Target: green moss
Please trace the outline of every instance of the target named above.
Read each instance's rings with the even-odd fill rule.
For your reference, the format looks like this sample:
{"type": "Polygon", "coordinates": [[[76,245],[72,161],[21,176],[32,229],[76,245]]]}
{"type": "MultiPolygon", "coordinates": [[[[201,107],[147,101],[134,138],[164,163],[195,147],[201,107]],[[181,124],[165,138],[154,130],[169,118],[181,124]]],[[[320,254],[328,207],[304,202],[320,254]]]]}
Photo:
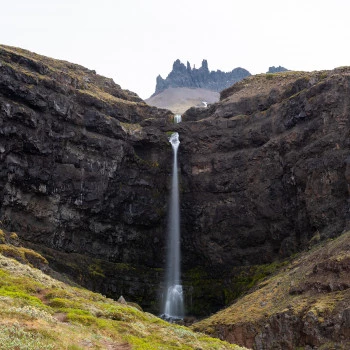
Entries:
{"type": "Polygon", "coordinates": [[[97,260],[95,260],[93,264],[89,265],[88,269],[90,274],[94,277],[98,277],[105,278],[105,275],[103,270],[101,266],[101,261],[97,260]]]}
{"type": "Polygon", "coordinates": [[[25,262],[25,258],[23,252],[16,247],[7,245],[8,244],[0,244],[0,253],[7,257],[13,258],[14,259],[23,263],[25,262]]]}
{"type": "Polygon", "coordinates": [[[0,229],[0,244],[4,244],[5,242],[5,232],[4,231],[0,229]]]}
{"type": "Polygon", "coordinates": [[[249,118],[249,117],[248,115],[238,114],[240,115],[236,115],[228,119],[233,120],[241,120],[249,118]]]}
{"type": "Polygon", "coordinates": [[[60,288],[53,288],[51,291],[46,294],[46,299],[48,300],[56,298],[61,298],[65,299],[72,298],[75,296],[72,293],[67,291],[67,290],[60,288]]]}
{"type": "Polygon", "coordinates": [[[0,287],[4,284],[5,278],[9,276],[9,273],[8,272],[1,269],[0,270],[0,287]]]}
{"type": "Polygon", "coordinates": [[[36,252],[30,249],[25,248],[21,247],[20,250],[23,254],[25,258],[26,262],[35,267],[42,265],[47,265],[48,263],[48,261],[43,256],[36,252]]]}
{"type": "MultiPolygon", "coordinates": [[[[9,257],[14,259],[22,263],[32,265],[30,266],[36,267],[40,266],[44,264],[48,264],[48,261],[41,255],[33,250],[22,247],[19,247],[7,244],[0,244],[0,253],[7,257],[9,257]]],[[[16,239],[17,235],[15,237],[13,233],[10,236],[12,240],[16,239]]]]}
{"type": "Polygon", "coordinates": [[[0,296],[9,297],[16,299],[20,301],[25,305],[30,305],[35,306],[44,307],[44,305],[40,299],[22,291],[14,290],[10,290],[16,288],[12,287],[1,287],[0,290],[0,296]]]}
{"type": "MultiPolygon", "coordinates": [[[[49,344],[53,343],[58,349],[78,349],[83,342],[88,339],[93,348],[106,348],[106,344],[117,347],[121,344],[129,344],[134,349],[193,349],[194,347],[204,349],[235,349],[231,345],[196,334],[186,328],[170,324],[150,314],[145,313],[134,307],[118,303],[101,295],[76,287],[72,287],[59,282],[59,286],[51,287],[55,284],[49,277],[45,286],[38,282],[20,274],[22,265],[10,259],[0,257],[7,260],[7,266],[11,266],[11,275],[6,271],[0,270],[0,295],[11,300],[12,309],[0,310],[0,316],[3,321],[9,317],[19,319],[22,325],[28,322],[38,328],[43,327],[39,330],[42,338],[36,338],[40,344],[40,339],[44,339],[49,344]],[[54,313],[62,316],[67,322],[62,323],[55,320],[54,313]],[[22,305],[34,304],[35,308],[25,311],[22,305]],[[38,292],[48,305],[43,304],[36,296],[38,292]]],[[[0,307],[4,308],[11,303],[6,299],[0,297],[0,307]]],[[[42,277],[42,272],[32,269],[30,276],[42,277]]],[[[46,343],[42,343],[41,349],[45,349],[46,343]]],[[[29,267],[25,267],[28,272],[29,267]]]]}
{"type": "Polygon", "coordinates": [[[7,240],[8,242],[7,243],[11,244],[18,247],[19,245],[20,247],[20,243],[18,235],[14,232],[9,232],[11,233],[7,233],[8,240],[7,240]]]}
{"type": "MultiPolygon", "coordinates": [[[[150,336],[142,338],[135,336],[130,335],[126,337],[127,341],[131,344],[133,349],[138,350],[155,350],[164,348],[164,342],[160,341],[154,337],[150,336]]],[[[182,345],[178,342],[174,341],[175,342],[168,342],[166,346],[166,349],[193,349],[193,348],[187,345],[182,345]]]]}
{"type": "Polygon", "coordinates": [[[68,348],[68,350],[83,350],[85,349],[81,347],[73,344],[74,345],[69,345],[68,348]]]}
{"type": "Polygon", "coordinates": [[[134,152],[134,157],[136,161],[140,166],[144,166],[148,168],[157,168],[159,167],[159,163],[157,161],[147,160],[146,160],[142,158],[134,152]]]}
{"type": "Polygon", "coordinates": [[[183,281],[185,289],[191,290],[191,301],[187,302],[188,306],[188,313],[199,316],[205,316],[233,303],[237,299],[259,284],[267,277],[273,274],[288,262],[277,262],[270,264],[239,267],[224,271],[209,273],[207,269],[200,267],[185,272],[183,281]]]}
{"type": "Polygon", "coordinates": [[[294,94],[287,99],[293,99],[300,95],[306,91],[308,90],[306,89],[304,89],[294,94]]]}
{"type": "Polygon", "coordinates": [[[105,317],[109,318],[113,320],[124,321],[133,321],[137,319],[140,319],[145,320],[145,314],[141,311],[136,308],[129,306],[118,304],[116,305],[110,305],[102,306],[104,313],[105,317]]]}
{"type": "Polygon", "coordinates": [[[90,326],[95,325],[93,326],[98,326],[97,318],[93,316],[86,314],[80,314],[76,312],[68,312],[66,317],[69,321],[81,324],[85,326],[90,326]]]}
{"type": "Polygon", "coordinates": [[[77,302],[75,299],[71,300],[66,299],[62,298],[53,298],[49,303],[50,306],[54,308],[62,309],[67,308],[74,308],[79,309],[82,307],[81,303],[77,302]]]}

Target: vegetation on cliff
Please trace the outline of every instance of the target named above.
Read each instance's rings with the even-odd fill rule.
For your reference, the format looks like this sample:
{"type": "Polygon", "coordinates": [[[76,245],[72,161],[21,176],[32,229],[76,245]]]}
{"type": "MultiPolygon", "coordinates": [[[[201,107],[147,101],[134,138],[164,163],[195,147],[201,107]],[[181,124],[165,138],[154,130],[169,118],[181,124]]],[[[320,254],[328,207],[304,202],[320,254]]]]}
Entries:
{"type": "Polygon", "coordinates": [[[199,331],[250,347],[262,349],[292,349],[310,346],[322,349],[328,349],[336,345],[341,349],[348,349],[350,345],[350,243],[350,232],[346,232],[338,238],[320,243],[309,251],[296,256],[292,261],[272,277],[262,282],[249,294],[241,298],[229,307],[206,319],[193,325],[192,329],[199,331]]]}
{"type": "Polygon", "coordinates": [[[65,61],[51,58],[34,53],[20,48],[0,45],[0,54],[1,64],[9,69],[23,73],[29,79],[33,79],[33,85],[40,83],[47,86],[57,85],[55,81],[63,83],[68,87],[79,90],[82,94],[88,94],[103,101],[115,103],[123,101],[123,103],[134,103],[142,101],[136,94],[128,90],[124,90],[112,80],[99,75],[94,71],[86,68],[82,66],[65,61]]]}
{"type": "MultiPolygon", "coordinates": [[[[145,310],[157,313],[155,302],[163,276],[165,243],[164,234],[171,151],[166,135],[171,130],[181,134],[181,206],[183,281],[188,310],[202,317],[224,307],[280,267],[275,261],[282,261],[319,241],[336,237],[349,227],[348,204],[350,178],[349,141],[350,69],[345,67],[325,72],[289,72],[263,74],[247,78],[222,92],[220,101],[206,108],[193,108],[183,116],[183,123],[173,125],[171,112],[148,106],[136,96],[91,70],[66,62],[54,60],[19,49],[0,46],[0,189],[0,219],[9,230],[18,232],[28,248],[18,246],[16,236],[0,236],[1,254],[49,271],[48,265],[69,275],[76,283],[115,298],[121,295],[140,303],[145,310]]],[[[287,277],[260,284],[255,293],[238,300],[237,323],[226,314],[227,323],[208,327],[208,332],[231,341],[239,339],[262,349],[277,347],[292,348],[296,344],[315,347],[348,335],[350,312],[346,297],[348,282],[339,285],[335,278],[325,284],[318,279],[322,273],[332,275],[332,265],[339,276],[349,265],[347,258],[317,265],[305,281],[296,277],[303,268],[304,261],[295,269],[284,266],[287,277]],[[313,313],[326,305],[324,315],[313,313]],[[281,286],[290,290],[286,295],[278,290],[281,286]],[[327,307],[336,299],[335,308],[327,307]],[[281,312],[275,304],[285,307],[281,312]]],[[[63,313],[70,323],[88,319],[92,325],[110,321],[99,303],[92,306],[100,311],[95,315],[71,296],[57,295],[51,298],[44,292],[11,289],[5,293],[17,292],[36,307],[50,308],[52,315],[63,313]]],[[[131,342],[121,334],[121,342],[131,342]]],[[[37,287],[39,291],[49,288],[45,285],[37,287]]]]}
{"type": "Polygon", "coordinates": [[[4,350],[30,350],[39,349],[43,350],[64,349],[70,350],[89,349],[221,349],[242,349],[242,348],[192,331],[186,327],[168,323],[151,314],[143,312],[136,305],[132,306],[127,304],[117,302],[100,294],[94,293],[80,287],[67,284],[53,278],[33,266],[47,265],[47,261],[34,251],[27,250],[31,255],[37,257],[33,264],[22,260],[23,249],[17,240],[15,246],[10,233],[0,229],[1,246],[0,264],[0,347],[4,350]],[[10,258],[6,256],[11,251],[10,258]]]}
{"type": "MultiPolygon", "coordinates": [[[[148,106],[132,92],[123,89],[111,80],[79,65],[46,57],[18,48],[0,45],[0,169],[0,219],[6,228],[17,233],[23,240],[53,250],[46,255],[50,263],[61,254],[74,252],[69,259],[60,257],[56,267],[87,287],[115,298],[122,292],[138,301],[155,301],[160,281],[142,272],[148,267],[158,267],[162,265],[163,227],[166,206],[167,156],[172,152],[165,133],[148,124],[158,120],[162,123],[173,117],[172,112],[148,106]],[[117,264],[142,265],[143,271],[121,271],[117,264]],[[82,254],[86,260],[84,274],[80,272],[82,254]],[[151,150],[161,145],[162,158],[151,150]],[[155,284],[145,292],[143,286],[155,284]],[[76,246],[67,249],[66,243],[76,246]]],[[[143,307],[156,313],[156,309],[143,303],[143,307]]],[[[9,255],[11,248],[3,247],[9,255]]],[[[160,275],[152,270],[151,275],[160,275]]]]}

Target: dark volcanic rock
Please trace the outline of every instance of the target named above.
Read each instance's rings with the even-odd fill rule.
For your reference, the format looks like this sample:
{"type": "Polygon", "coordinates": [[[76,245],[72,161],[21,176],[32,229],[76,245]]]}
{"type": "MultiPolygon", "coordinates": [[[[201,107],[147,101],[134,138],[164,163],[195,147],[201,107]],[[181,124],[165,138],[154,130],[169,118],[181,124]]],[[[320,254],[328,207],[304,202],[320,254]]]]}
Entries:
{"type": "Polygon", "coordinates": [[[350,285],[349,264],[350,232],[347,232],[336,239],[321,243],[310,251],[299,255],[279,273],[264,281],[254,290],[226,309],[201,322],[193,325],[195,330],[208,333],[233,343],[255,349],[264,350],[274,349],[279,350],[303,348],[308,349],[349,349],[350,343],[350,285]],[[291,289],[299,289],[299,293],[291,293],[291,289]],[[331,288],[321,288],[327,285],[331,288]]]}
{"type": "MultiPolygon", "coordinates": [[[[248,78],[221,93],[221,102],[212,106],[198,121],[182,123],[181,160],[183,185],[183,218],[184,246],[192,249],[210,264],[223,266],[268,263],[278,257],[286,256],[306,246],[312,236],[319,233],[323,237],[333,237],[349,227],[348,177],[349,149],[349,95],[350,69],[343,69],[325,73],[282,73],[271,76],[264,75],[248,78]]],[[[196,120],[195,110],[191,110],[183,116],[183,120],[196,120]]],[[[184,254],[185,259],[192,255],[184,254]]]]}
{"type": "MultiPolygon", "coordinates": [[[[163,266],[164,229],[167,200],[168,175],[171,170],[168,161],[172,153],[165,133],[148,124],[160,120],[161,124],[172,114],[168,111],[149,107],[135,94],[123,90],[111,80],[100,76],[80,66],[39,56],[26,51],[2,46],[0,52],[0,212],[2,223],[28,241],[63,252],[80,254],[117,263],[151,266],[163,266]]],[[[121,292],[119,286],[114,288],[117,294],[121,292]]],[[[68,256],[64,259],[69,266],[68,256]]]]}
{"type": "Polygon", "coordinates": [[[170,87],[179,87],[202,88],[218,92],[228,87],[250,75],[248,71],[242,68],[236,68],[229,72],[223,72],[219,70],[215,71],[209,71],[207,60],[203,60],[201,68],[191,68],[189,61],[186,67],[179,59],[174,62],[172,71],[169,74],[165,80],[159,75],[156,81],[156,90],[154,96],[170,87]]]}
{"type": "MultiPolygon", "coordinates": [[[[148,307],[151,299],[156,300],[164,264],[166,217],[172,154],[166,132],[178,131],[180,135],[179,163],[181,167],[181,219],[184,280],[188,309],[206,315],[232,301],[231,268],[272,262],[306,247],[314,234],[322,238],[336,236],[349,226],[348,186],[350,179],[349,162],[349,70],[345,68],[329,72],[309,73],[280,73],[250,77],[223,91],[220,102],[202,110],[191,109],[183,117],[184,123],[173,125],[171,112],[148,106],[134,94],[122,89],[112,81],[80,66],[39,56],[23,50],[0,46],[0,220],[8,229],[17,231],[21,238],[59,253],[47,253],[50,262],[70,271],[78,281],[118,298],[121,294],[148,307]],[[69,258],[73,254],[84,255],[82,270],[70,268],[69,258]],[[202,285],[210,280],[212,294],[204,294],[202,285]],[[119,285],[121,267],[125,267],[123,286],[119,285]],[[108,271],[95,270],[94,258],[103,267],[108,271]],[[223,275],[228,293],[223,293],[223,275]],[[118,266],[114,275],[113,264],[127,264],[118,266]],[[196,303],[206,306],[200,310],[196,303]]],[[[191,68],[178,62],[175,69],[186,75],[191,68]]],[[[207,63],[199,69],[204,81],[208,73],[207,63]]],[[[145,309],[155,311],[154,306],[145,309]]]]}

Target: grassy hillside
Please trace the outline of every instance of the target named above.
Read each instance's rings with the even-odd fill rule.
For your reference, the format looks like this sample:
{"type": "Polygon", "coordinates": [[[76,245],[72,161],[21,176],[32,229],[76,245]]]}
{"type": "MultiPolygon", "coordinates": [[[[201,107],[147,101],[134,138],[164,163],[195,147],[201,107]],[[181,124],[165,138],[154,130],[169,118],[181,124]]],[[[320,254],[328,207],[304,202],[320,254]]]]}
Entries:
{"type": "Polygon", "coordinates": [[[288,346],[299,346],[302,350],[307,345],[325,349],[330,349],[337,345],[339,349],[349,349],[350,324],[349,320],[350,308],[350,232],[346,232],[339,238],[318,244],[313,249],[294,258],[290,264],[283,268],[274,276],[260,283],[253,292],[241,298],[234,304],[209,318],[193,325],[191,329],[199,331],[250,347],[258,345],[257,338],[262,339],[263,349],[268,349],[270,344],[277,344],[282,345],[282,336],[288,346]]]}
{"type": "Polygon", "coordinates": [[[170,324],[151,314],[142,312],[136,305],[126,305],[79,287],[69,285],[54,279],[34,266],[40,266],[43,270],[48,269],[47,262],[44,258],[32,250],[20,247],[17,235],[0,230],[0,346],[1,350],[62,349],[72,350],[85,349],[219,349],[241,349],[241,348],[209,337],[200,333],[196,333],[185,327],[170,324]]]}
{"type": "Polygon", "coordinates": [[[0,56],[1,64],[6,68],[22,74],[27,78],[25,83],[31,83],[32,86],[39,84],[46,87],[55,87],[63,83],[65,87],[73,89],[82,94],[88,95],[101,101],[112,104],[117,104],[121,102],[125,104],[134,104],[139,103],[143,104],[142,100],[134,93],[123,89],[111,79],[99,75],[95,72],[77,64],[55,59],[34,53],[24,49],[3,45],[0,44],[0,56]]]}

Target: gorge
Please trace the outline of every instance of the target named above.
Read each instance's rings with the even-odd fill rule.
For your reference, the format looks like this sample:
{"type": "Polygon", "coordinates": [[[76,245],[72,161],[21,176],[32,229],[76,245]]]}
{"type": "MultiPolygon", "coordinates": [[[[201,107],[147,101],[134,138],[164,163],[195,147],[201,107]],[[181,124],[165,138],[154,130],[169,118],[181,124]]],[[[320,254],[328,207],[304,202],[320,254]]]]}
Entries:
{"type": "MultiPolygon", "coordinates": [[[[283,267],[287,258],[319,242],[334,239],[349,229],[349,144],[350,68],[344,67],[331,71],[311,72],[287,72],[250,76],[221,92],[220,101],[206,108],[191,108],[183,114],[181,124],[174,123],[174,115],[170,111],[149,106],[134,93],[122,89],[111,80],[81,66],[44,57],[24,50],[0,45],[0,220],[7,230],[16,231],[25,245],[42,253],[52,268],[63,272],[78,283],[115,299],[122,295],[128,300],[139,303],[143,309],[157,314],[161,310],[159,288],[165,278],[166,252],[166,216],[170,185],[172,151],[168,141],[169,133],[179,133],[181,137],[181,157],[179,161],[179,180],[181,225],[182,281],[186,314],[204,317],[230,304],[278,266],[283,267]]],[[[340,261],[318,266],[315,271],[347,271],[346,239],[340,261]]],[[[347,334],[349,306],[345,300],[338,326],[347,334]]],[[[233,326],[228,325],[220,334],[220,326],[211,332],[233,341],[233,326]]],[[[291,287],[291,293],[301,296],[308,287],[306,281],[291,287]]],[[[250,346],[264,325],[262,320],[247,338],[250,346]]],[[[277,315],[303,318],[289,312],[274,314],[271,322],[277,327],[277,315]]],[[[319,318],[336,320],[336,315],[327,309],[319,318]]],[[[337,291],[339,297],[350,291],[346,282],[337,291]]],[[[302,324],[297,322],[292,323],[293,333],[301,332],[302,324]]],[[[324,332],[325,340],[336,341],[330,332],[324,332]]],[[[311,343],[311,336],[302,338],[305,343],[311,343]]],[[[250,330],[239,324],[236,329],[246,331],[250,330]]],[[[309,317],[314,324],[323,321],[309,317]]]]}

